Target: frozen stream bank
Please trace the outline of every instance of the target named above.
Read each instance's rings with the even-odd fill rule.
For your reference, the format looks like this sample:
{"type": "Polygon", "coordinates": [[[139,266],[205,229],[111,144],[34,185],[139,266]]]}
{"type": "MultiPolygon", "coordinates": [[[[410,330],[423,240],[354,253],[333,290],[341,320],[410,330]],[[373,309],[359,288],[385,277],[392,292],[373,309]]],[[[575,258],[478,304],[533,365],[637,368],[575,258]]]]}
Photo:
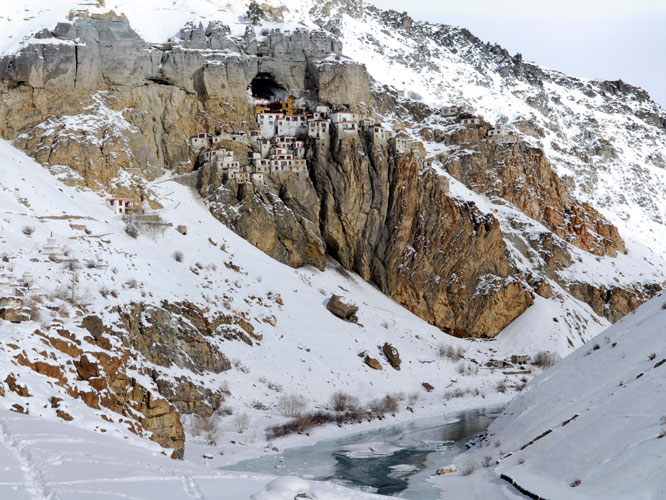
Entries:
{"type": "Polygon", "coordinates": [[[503,407],[496,406],[470,410],[393,425],[386,428],[319,442],[312,446],[287,449],[283,453],[240,462],[226,469],[248,471],[277,475],[294,475],[310,479],[331,481],[364,491],[396,496],[413,500],[431,500],[439,497],[438,492],[427,480],[438,468],[450,464],[464,449],[465,443],[484,432],[503,407]]]}

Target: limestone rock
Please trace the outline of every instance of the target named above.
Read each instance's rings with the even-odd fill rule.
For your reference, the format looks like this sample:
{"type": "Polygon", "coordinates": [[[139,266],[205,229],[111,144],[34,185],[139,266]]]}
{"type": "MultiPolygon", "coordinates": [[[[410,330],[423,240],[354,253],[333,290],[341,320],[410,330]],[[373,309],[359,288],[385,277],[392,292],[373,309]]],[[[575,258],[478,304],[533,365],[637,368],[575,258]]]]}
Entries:
{"type": "Polygon", "coordinates": [[[339,318],[349,322],[355,323],[359,320],[357,318],[358,306],[352,305],[347,304],[342,301],[340,296],[336,295],[332,295],[327,304],[327,309],[333,314],[339,318]]]}

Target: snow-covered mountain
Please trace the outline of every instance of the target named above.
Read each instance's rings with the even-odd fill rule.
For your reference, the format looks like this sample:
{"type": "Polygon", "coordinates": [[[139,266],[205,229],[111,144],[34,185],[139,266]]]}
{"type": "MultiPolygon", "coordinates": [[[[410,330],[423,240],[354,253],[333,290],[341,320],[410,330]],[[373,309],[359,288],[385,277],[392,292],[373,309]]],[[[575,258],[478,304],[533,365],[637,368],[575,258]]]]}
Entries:
{"type": "MultiPolygon", "coordinates": [[[[53,430],[65,419],[80,428],[132,439],[134,434],[152,439],[177,457],[218,466],[332,434],[331,426],[281,440],[265,436],[266,429],[290,421],[289,405],[334,416],[330,396],[339,391],[359,396],[372,421],[352,426],[368,429],[393,412],[396,420],[507,401],[543,370],[542,361],[519,366],[512,354],[552,360],[580,350],[535,381],[491,429],[503,456],[551,428],[557,444],[543,437],[495,468],[521,486],[552,498],[607,494],[606,478],[628,463],[582,454],[566,465],[546,463],[549,455],[561,456],[615,402],[617,370],[628,370],[619,393],[642,399],[652,378],[628,379],[660,345],[645,331],[615,357],[638,317],[660,318],[655,301],[616,325],[593,347],[585,343],[660,290],[666,279],[665,179],[666,114],[645,92],[622,82],[586,81],[548,70],[482,42],[462,28],[416,22],[407,16],[350,1],[270,0],[249,20],[247,1],[177,0],[170,2],[35,0],[28,5],[0,5],[0,233],[2,313],[0,408],[44,419],[53,430]],[[411,150],[375,143],[366,132],[306,144],[307,174],[288,178],[267,175],[264,188],[226,181],[191,144],[194,134],[256,130],[258,126],[247,85],[270,74],[274,88],[298,95],[298,104],[349,108],[394,135],[406,134],[411,150]],[[145,223],[128,221],[106,206],[107,197],[142,199],[145,223]],[[357,307],[357,323],[340,320],[326,309],[332,294],[357,307]],[[498,124],[515,134],[510,144],[496,144],[486,136],[498,124]],[[575,371],[588,373],[574,399],[567,396],[575,371]],[[460,106],[468,115],[446,116],[442,106],[460,106]],[[464,127],[462,117],[478,116],[478,125],[464,127]],[[597,379],[604,370],[614,373],[602,387],[597,379]],[[553,429],[575,414],[580,416],[556,433],[553,429]],[[590,476],[572,477],[584,465],[590,476]],[[398,409],[376,410],[388,401],[398,409]]],[[[472,485],[460,476],[440,481],[443,489],[514,494],[514,488],[485,469],[486,483],[472,485]]],[[[191,498],[215,498],[200,492],[202,469],[161,465],[160,474],[177,474],[191,498]]],[[[652,423],[639,420],[625,444],[650,455],[652,423]]],[[[269,480],[226,477],[210,479],[238,483],[240,496],[258,493],[269,480]]],[[[344,498],[348,493],[312,486],[312,498],[344,498]]],[[[39,451],[20,448],[29,476],[43,475],[29,459],[39,451]]],[[[43,493],[70,498],[37,477],[33,485],[43,493]]],[[[296,493],[288,482],[256,499],[296,493]]],[[[254,149],[224,142],[239,159],[254,149]]],[[[17,442],[10,425],[3,428],[6,443],[17,442]]],[[[40,426],[20,416],[16,425],[40,426]]],[[[345,423],[365,420],[353,413],[345,423]]],[[[473,459],[482,462],[485,448],[473,459]]]]}

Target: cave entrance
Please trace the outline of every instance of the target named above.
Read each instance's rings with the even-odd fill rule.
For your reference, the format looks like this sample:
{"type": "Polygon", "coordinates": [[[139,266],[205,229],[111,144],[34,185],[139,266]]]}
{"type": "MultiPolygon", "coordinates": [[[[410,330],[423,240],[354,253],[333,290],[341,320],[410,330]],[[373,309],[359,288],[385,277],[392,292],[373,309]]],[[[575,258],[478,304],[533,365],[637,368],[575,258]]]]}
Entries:
{"type": "Polygon", "coordinates": [[[286,100],[289,94],[285,88],[278,84],[273,76],[270,73],[262,72],[257,74],[251,83],[251,88],[252,96],[259,99],[264,99],[272,101],[286,100]]]}

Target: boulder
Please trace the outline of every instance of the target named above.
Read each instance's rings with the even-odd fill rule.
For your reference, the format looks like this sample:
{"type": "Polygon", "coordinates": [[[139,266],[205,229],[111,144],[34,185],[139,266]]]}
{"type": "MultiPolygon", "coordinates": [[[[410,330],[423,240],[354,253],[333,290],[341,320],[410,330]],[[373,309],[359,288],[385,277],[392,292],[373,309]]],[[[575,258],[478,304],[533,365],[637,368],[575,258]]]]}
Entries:
{"type": "Polygon", "coordinates": [[[423,382],[425,383],[422,383],[422,387],[428,392],[432,392],[434,390],[434,386],[427,382],[423,382]]]}
{"type": "Polygon", "coordinates": [[[385,343],[382,349],[390,364],[395,370],[400,370],[401,361],[400,356],[398,350],[389,343],[385,343]]]}
{"type": "Polygon", "coordinates": [[[366,355],[363,362],[371,368],[377,370],[382,370],[382,367],[380,363],[377,359],[373,358],[368,355],[366,355]]]}
{"type": "Polygon", "coordinates": [[[342,301],[340,296],[334,294],[329,300],[327,304],[327,309],[333,314],[339,318],[349,322],[356,323],[358,320],[356,314],[358,311],[358,306],[350,305],[346,304],[342,301]]]}

